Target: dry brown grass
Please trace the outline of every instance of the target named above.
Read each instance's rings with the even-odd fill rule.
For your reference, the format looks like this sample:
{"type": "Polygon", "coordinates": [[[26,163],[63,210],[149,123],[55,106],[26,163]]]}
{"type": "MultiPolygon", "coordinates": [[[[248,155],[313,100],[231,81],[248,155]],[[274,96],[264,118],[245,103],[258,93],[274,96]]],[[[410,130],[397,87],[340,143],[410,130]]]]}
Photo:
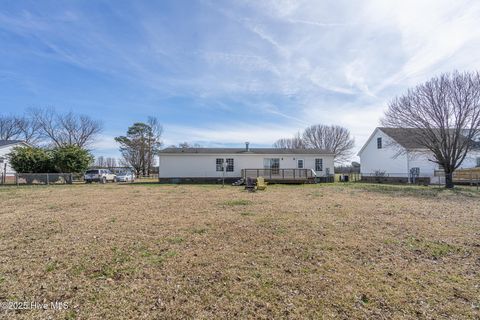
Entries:
{"type": "Polygon", "coordinates": [[[337,184],[333,185],[271,186],[264,192],[248,193],[237,187],[152,185],[93,185],[9,188],[0,188],[0,301],[67,301],[70,307],[67,311],[36,310],[0,313],[0,317],[24,319],[52,318],[57,319],[261,318],[388,318],[399,319],[480,318],[480,194],[475,191],[444,191],[439,189],[337,184]]]}

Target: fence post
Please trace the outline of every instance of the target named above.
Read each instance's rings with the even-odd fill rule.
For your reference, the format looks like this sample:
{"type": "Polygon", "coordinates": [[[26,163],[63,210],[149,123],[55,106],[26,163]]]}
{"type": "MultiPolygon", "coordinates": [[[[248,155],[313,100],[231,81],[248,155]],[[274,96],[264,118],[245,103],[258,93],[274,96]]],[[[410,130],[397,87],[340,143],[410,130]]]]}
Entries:
{"type": "Polygon", "coordinates": [[[19,184],[18,173],[13,174],[15,175],[15,182],[18,188],[19,184]]]}
{"type": "Polygon", "coordinates": [[[46,184],[49,185],[49,173],[46,173],[46,184]]]}

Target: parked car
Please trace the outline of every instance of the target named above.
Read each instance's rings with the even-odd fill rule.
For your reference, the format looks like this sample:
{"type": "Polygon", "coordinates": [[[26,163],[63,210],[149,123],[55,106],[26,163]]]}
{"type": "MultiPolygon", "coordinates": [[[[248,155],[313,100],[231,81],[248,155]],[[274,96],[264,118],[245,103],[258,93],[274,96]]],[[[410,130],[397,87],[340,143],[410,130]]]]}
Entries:
{"type": "Polygon", "coordinates": [[[115,174],[113,174],[110,170],[106,169],[94,169],[90,170],[86,170],[84,177],[85,183],[90,183],[95,182],[106,183],[110,181],[112,182],[116,182],[117,178],[115,174]]]}
{"type": "Polygon", "coordinates": [[[131,171],[125,171],[117,174],[117,181],[122,182],[134,182],[135,180],[135,174],[131,171]]]}

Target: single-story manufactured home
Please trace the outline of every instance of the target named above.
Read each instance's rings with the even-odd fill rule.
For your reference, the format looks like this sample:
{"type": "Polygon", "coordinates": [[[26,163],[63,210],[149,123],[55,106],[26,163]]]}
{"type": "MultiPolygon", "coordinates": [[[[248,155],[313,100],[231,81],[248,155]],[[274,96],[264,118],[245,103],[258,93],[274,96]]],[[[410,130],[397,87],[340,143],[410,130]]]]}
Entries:
{"type": "Polygon", "coordinates": [[[25,142],[21,140],[0,140],[0,176],[4,175],[8,176],[12,176],[15,174],[15,170],[10,166],[8,156],[9,153],[12,152],[13,148],[20,146],[27,146],[29,145],[25,142]]]}
{"type": "MultiPolygon", "coordinates": [[[[438,183],[442,176],[442,170],[439,165],[430,160],[434,159],[433,154],[421,147],[415,138],[417,128],[399,128],[377,127],[357,155],[360,157],[362,180],[368,181],[381,179],[394,182],[409,182],[438,183]]],[[[475,148],[468,153],[460,168],[467,168],[480,167],[480,148],[475,148]]]]}
{"type": "Polygon", "coordinates": [[[329,151],[316,149],[253,148],[249,148],[248,142],[245,148],[167,148],[160,151],[159,156],[159,181],[165,183],[200,182],[218,182],[224,180],[228,182],[234,182],[242,178],[263,176],[269,182],[299,183],[317,181],[325,181],[334,174],[333,154],[329,151]]]}

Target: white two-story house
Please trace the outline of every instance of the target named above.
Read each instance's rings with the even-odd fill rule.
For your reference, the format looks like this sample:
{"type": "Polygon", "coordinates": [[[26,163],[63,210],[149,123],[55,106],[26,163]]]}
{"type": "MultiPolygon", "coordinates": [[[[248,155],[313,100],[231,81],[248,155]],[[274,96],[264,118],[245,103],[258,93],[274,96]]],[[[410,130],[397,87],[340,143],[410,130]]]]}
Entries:
{"type": "MultiPolygon", "coordinates": [[[[404,128],[395,128],[377,127],[361,149],[358,154],[360,158],[362,179],[367,180],[372,178],[381,176],[388,180],[399,182],[406,182],[411,181],[411,172],[417,172],[419,178],[424,178],[424,182],[437,183],[439,178],[438,174],[441,169],[439,165],[430,160],[434,159],[432,154],[417,143],[414,137],[416,129],[404,128]]],[[[467,154],[467,156],[459,168],[465,168],[480,167],[480,148],[475,148],[467,154]]]]}

